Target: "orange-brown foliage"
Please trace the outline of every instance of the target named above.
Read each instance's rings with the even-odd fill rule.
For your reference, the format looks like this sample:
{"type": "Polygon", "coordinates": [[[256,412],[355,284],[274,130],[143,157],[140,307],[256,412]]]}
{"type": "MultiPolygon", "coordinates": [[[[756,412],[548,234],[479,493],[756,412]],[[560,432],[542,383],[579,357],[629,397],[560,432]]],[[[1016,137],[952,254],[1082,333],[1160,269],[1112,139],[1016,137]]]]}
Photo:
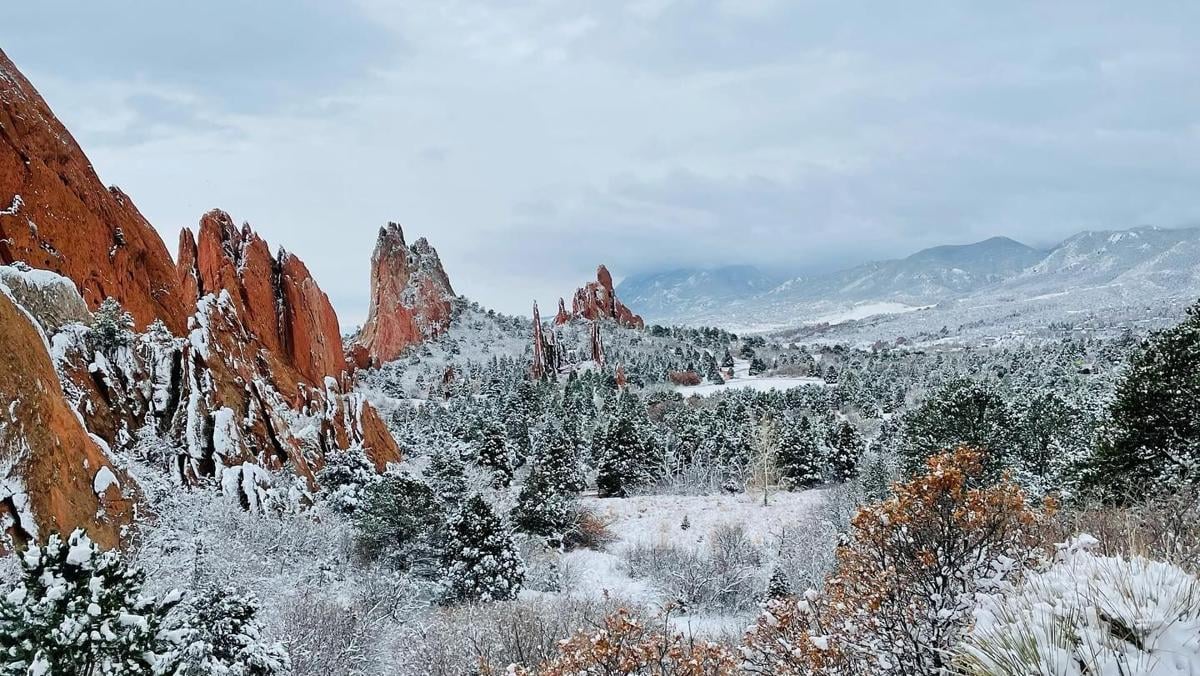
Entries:
{"type": "Polygon", "coordinates": [[[944,666],[944,656],[965,625],[974,593],[1019,568],[1035,553],[1042,516],[1028,505],[1021,490],[1006,478],[994,486],[979,486],[983,472],[982,453],[964,448],[928,459],[927,474],[895,487],[892,499],[863,509],[853,519],[848,540],[837,549],[837,564],[822,593],[772,603],[746,638],[751,671],[766,674],[937,674],[944,666]]]}
{"type": "Polygon", "coordinates": [[[560,644],[560,657],[531,670],[522,668],[516,670],[517,676],[732,676],[738,672],[738,661],[731,650],[719,644],[686,640],[680,635],[649,627],[622,609],[607,617],[602,626],[594,630],[580,632],[560,644]]]}

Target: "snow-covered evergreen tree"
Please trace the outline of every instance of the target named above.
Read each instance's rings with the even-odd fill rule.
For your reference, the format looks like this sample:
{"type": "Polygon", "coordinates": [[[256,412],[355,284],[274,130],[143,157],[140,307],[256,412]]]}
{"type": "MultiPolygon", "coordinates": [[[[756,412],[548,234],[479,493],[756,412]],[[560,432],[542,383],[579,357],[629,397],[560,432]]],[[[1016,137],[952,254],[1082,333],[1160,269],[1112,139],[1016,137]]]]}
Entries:
{"type": "Polygon", "coordinates": [[[228,589],[214,589],[192,595],[174,610],[169,621],[169,630],[184,637],[185,644],[174,657],[171,668],[161,672],[173,676],[272,676],[286,673],[290,667],[289,655],[283,645],[265,638],[263,624],[258,620],[259,604],[254,595],[238,593],[228,589]]]}
{"type": "Polygon", "coordinates": [[[807,488],[818,484],[822,479],[822,468],[824,463],[819,444],[810,422],[805,416],[795,420],[786,422],[781,430],[777,458],[781,475],[790,488],[807,488]]]}
{"type": "Polygon", "coordinates": [[[85,676],[118,676],[149,675],[166,665],[176,647],[175,636],[164,630],[168,613],[181,599],[176,591],[159,600],[143,594],[144,572],[125,566],[118,551],[102,552],[81,529],[74,531],[65,542],[58,534],[51,535],[44,546],[31,546],[21,557],[22,577],[0,597],[0,674],[15,676],[62,674],[79,674],[85,676]]]}
{"type": "Polygon", "coordinates": [[[1151,484],[1172,485],[1200,483],[1200,303],[1188,308],[1186,320],[1176,327],[1153,334],[1130,361],[1128,372],[1119,384],[1110,412],[1111,420],[1105,441],[1091,464],[1087,483],[1114,493],[1151,484]]]}
{"type": "Polygon", "coordinates": [[[1007,402],[999,394],[994,386],[987,383],[961,379],[949,382],[904,418],[901,448],[905,471],[910,474],[923,472],[926,459],[936,454],[963,446],[984,452],[989,476],[995,478],[1008,467],[1013,450],[1016,425],[1007,402]]]}
{"type": "Polygon", "coordinates": [[[440,446],[431,454],[429,462],[423,472],[425,481],[432,491],[436,500],[444,505],[455,504],[463,498],[467,490],[467,480],[465,472],[465,467],[460,457],[458,450],[448,446],[440,446]]]}
{"type": "Polygon", "coordinates": [[[413,569],[422,574],[428,574],[436,556],[444,518],[442,507],[427,484],[406,473],[388,473],[367,489],[360,507],[354,514],[353,521],[356,531],[356,543],[361,554],[371,560],[384,559],[403,570],[413,569]]]}
{"type": "Polygon", "coordinates": [[[598,464],[597,489],[600,497],[625,497],[631,489],[652,484],[661,478],[664,468],[663,458],[657,445],[646,427],[645,414],[638,396],[624,392],[617,404],[614,418],[607,427],[598,434],[594,442],[599,457],[598,464]]]}
{"type": "Polygon", "coordinates": [[[128,345],[133,337],[134,321],[132,315],[121,306],[120,302],[111,297],[106,297],[93,314],[93,322],[89,332],[97,348],[107,352],[119,347],[128,345]]]}
{"type": "Polygon", "coordinates": [[[773,571],[769,580],[764,601],[778,600],[790,597],[793,593],[787,574],[780,566],[776,566],[773,571]]]}
{"type": "Polygon", "coordinates": [[[575,444],[562,425],[552,422],[543,427],[537,434],[535,448],[536,458],[530,477],[538,480],[558,492],[566,494],[577,493],[588,487],[575,444]]]}
{"type": "Polygon", "coordinates": [[[509,441],[507,431],[503,424],[489,416],[481,424],[476,442],[476,451],[478,464],[491,472],[493,486],[498,488],[510,486],[514,472],[512,455],[509,448],[509,441]]]}
{"type": "Polygon", "coordinates": [[[316,475],[317,481],[321,488],[321,496],[332,509],[341,513],[350,514],[357,510],[363,499],[365,489],[380,479],[379,475],[361,447],[356,446],[344,451],[332,451],[326,454],[325,459],[326,464],[316,475]]]}
{"type": "Polygon", "coordinates": [[[477,494],[468,499],[456,516],[449,522],[446,546],[442,557],[445,570],[444,581],[447,601],[454,602],[513,600],[519,592],[524,580],[524,565],[507,528],[483,497],[477,494]]]}
{"type": "Polygon", "coordinates": [[[830,450],[828,469],[832,481],[842,483],[853,480],[858,475],[858,466],[865,447],[862,437],[854,426],[847,421],[843,421],[829,440],[830,450]]]}

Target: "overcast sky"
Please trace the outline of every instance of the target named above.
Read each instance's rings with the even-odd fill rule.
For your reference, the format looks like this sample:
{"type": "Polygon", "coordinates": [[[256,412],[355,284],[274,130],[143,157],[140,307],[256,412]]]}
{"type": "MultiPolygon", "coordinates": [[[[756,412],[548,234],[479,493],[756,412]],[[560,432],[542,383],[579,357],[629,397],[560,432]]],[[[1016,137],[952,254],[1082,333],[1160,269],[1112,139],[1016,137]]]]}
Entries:
{"type": "Polygon", "coordinates": [[[379,225],[397,220],[411,241],[425,235],[438,248],[457,291],[504,311],[525,313],[534,297],[546,304],[569,293],[604,261],[618,278],[636,270],[755,261],[765,266],[824,266],[906,254],[928,245],[975,241],[998,233],[1043,246],[1081,229],[1200,224],[1200,2],[789,2],[769,0],[427,1],[208,0],[204,2],[40,0],[5,7],[0,45],[35,84],[91,157],[104,182],[125,188],[174,252],[178,230],[218,206],[306,260],[349,328],[366,314],[369,257],[379,225]]]}

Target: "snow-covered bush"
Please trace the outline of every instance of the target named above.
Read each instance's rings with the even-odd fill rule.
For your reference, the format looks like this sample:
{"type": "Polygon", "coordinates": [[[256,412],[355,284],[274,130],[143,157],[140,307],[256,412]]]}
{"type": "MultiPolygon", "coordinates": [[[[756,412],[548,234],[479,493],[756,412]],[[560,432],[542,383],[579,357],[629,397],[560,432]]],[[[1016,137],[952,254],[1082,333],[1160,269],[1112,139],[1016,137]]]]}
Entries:
{"type": "Polygon", "coordinates": [[[1056,540],[1065,540],[1077,533],[1088,533],[1098,540],[1095,553],[1111,556],[1140,556],[1173,564],[1192,574],[1200,574],[1200,487],[1183,487],[1169,493],[1153,493],[1149,495],[1131,496],[1121,506],[1099,501],[1077,502],[1061,512],[1056,519],[1056,540]]]}
{"type": "Polygon", "coordinates": [[[620,605],[619,601],[543,595],[521,600],[486,604],[465,604],[438,609],[433,612],[406,619],[389,645],[390,669],[383,672],[406,676],[461,676],[465,674],[502,674],[509,664],[537,664],[555,657],[559,642],[569,637],[581,627],[596,626],[620,605]]]}
{"type": "Polygon", "coordinates": [[[707,547],[702,549],[663,542],[650,544],[638,543],[622,551],[624,567],[631,577],[650,579],[673,602],[685,610],[742,611],[753,609],[759,601],[767,574],[763,567],[763,553],[746,535],[744,528],[739,524],[719,527],[709,534],[707,547]]]}
{"type": "Polygon", "coordinates": [[[1043,572],[1031,574],[1014,587],[983,597],[975,615],[975,626],[960,648],[961,664],[969,673],[984,676],[1026,676],[1033,673],[1054,676],[1087,676],[1115,674],[1126,676],[1170,676],[1193,673],[1200,660],[1200,580],[1175,566],[1139,557],[1130,558],[1096,556],[1083,546],[1097,542],[1088,535],[1068,545],[1058,562],[1043,572]]]}
{"type": "Polygon", "coordinates": [[[175,591],[159,599],[143,593],[144,572],[126,566],[117,550],[103,552],[80,530],[74,531],[65,542],[57,533],[50,536],[45,546],[31,546],[21,557],[23,577],[0,597],[0,674],[19,676],[51,674],[123,675],[152,674],[169,663],[179,634],[166,630],[166,616],[182,597],[175,591]]]}
{"type": "Polygon", "coordinates": [[[287,627],[286,641],[292,664],[291,676],[330,676],[334,674],[350,674],[361,675],[386,673],[382,666],[385,655],[381,640],[386,632],[389,616],[383,599],[354,598],[348,602],[327,597],[318,590],[304,592],[290,602],[281,612],[281,623],[287,627]]]}

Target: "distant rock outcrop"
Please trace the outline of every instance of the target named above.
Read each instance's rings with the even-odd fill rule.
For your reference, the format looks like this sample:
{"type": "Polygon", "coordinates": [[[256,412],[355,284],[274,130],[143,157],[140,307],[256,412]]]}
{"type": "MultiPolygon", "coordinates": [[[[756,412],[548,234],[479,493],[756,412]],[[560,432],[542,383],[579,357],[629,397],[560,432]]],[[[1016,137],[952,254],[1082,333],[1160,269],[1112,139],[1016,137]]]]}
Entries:
{"type": "Polygon", "coordinates": [[[644,320],[618,300],[615,293],[611,274],[603,264],[597,268],[597,280],[590,282],[576,291],[573,300],[573,313],[570,318],[566,315],[565,308],[560,303],[560,312],[555,321],[560,324],[564,323],[572,317],[591,320],[608,319],[615,321],[620,325],[628,328],[643,329],[644,320]]]}
{"type": "Polygon", "coordinates": [[[21,261],[40,269],[52,270],[73,280],[92,309],[110,295],[127,308],[140,328],[159,318],[174,332],[182,334],[189,311],[176,279],[174,263],[160,237],[121,191],[103,186],[85,155],[31,84],[0,51],[0,265],[21,261]]]}
{"type": "Polygon", "coordinates": [[[436,251],[423,237],[410,246],[406,245],[401,226],[390,223],[380,230],[371,265],[370,305],[367,319],[356,342],[365,350],[365,360],[359,355],[356,361],[378,365],[397,359],[407,347],[440,334],[450,326],[455,295],[436,251]]]}

